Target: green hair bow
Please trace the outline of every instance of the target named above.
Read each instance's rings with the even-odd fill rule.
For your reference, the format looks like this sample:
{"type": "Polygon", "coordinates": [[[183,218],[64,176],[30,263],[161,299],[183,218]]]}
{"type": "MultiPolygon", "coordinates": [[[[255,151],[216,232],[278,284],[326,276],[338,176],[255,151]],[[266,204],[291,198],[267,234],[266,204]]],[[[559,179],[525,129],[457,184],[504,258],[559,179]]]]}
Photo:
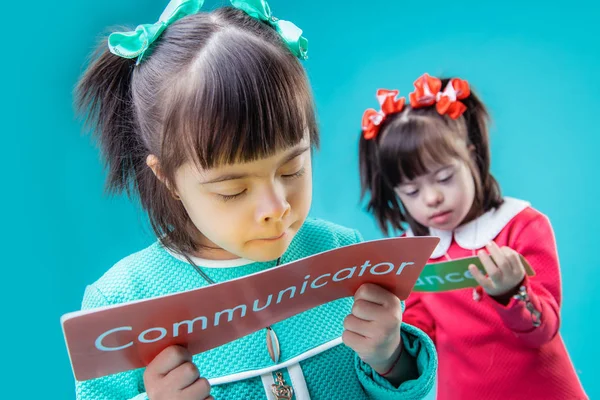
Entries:
{"type": "Polygon", "coordinates": [[[252,17],[262,21],[270,25],[277,31],[294,55],[303,60],[307,60],[307,52],[308,42],[306,38],[302,36],[302,30],[291,22],[279,19],[273,16],[268,3],[264,0],[230,0],[234,7],[243,11],[252,17]]]}
{"type": "MultiPolygon", "coordinates": [[[[169,25],[183,17],[197,13],[202,7],[204,0],[171,0],[156,23],[139,25],[134,31],[124,32],[113,32],[108,39],[108,45],[111,53],[124,58],[137,58],[136,64],[140,63],[145,53],[169,25]]],[[[242,10],[252,17],[270,25],[277,31],[294,55],[303,60],[307,59],[307,39],[302,36],[302,30],[292,23],[288,21],[278,19],[272,15],[269,5],[265,0],[230,0],[233,7],[242,10]]]]}

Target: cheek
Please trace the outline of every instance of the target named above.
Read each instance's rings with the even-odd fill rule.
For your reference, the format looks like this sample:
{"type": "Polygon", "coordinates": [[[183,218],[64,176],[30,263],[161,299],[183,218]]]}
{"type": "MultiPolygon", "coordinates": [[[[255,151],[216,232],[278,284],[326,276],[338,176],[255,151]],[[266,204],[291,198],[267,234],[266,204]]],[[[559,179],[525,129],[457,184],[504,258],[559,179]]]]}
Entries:
{"type": "Polygon", "coordinates": [[[206,226],[211,224],[208,219],[207,221],[207,216],[214,215],[214,213],[206,212],[207,208],[209,211],[209,202],[203,201],[200,196],[196,196],[192,198],[182,198],[184,206],[191,220],[194,224],[200,231],[204,231],[206,226]]]}
{"type": "Polygon", "coordinates": [[[419,222],[421,222],[421,213],[422,215],[421,207],[419,207],[419,202],[418,197],[398,196],[401,201],[404,208],[406,212],[419,222]]]}
{"type": "Polygon", "coordinates": [[[407,210],[414,219],[418,222],[424,225],[428,224],[427,223],[427,212],[423,206],[420,206],[420,203],[416,201],[413,201],[410,206],[405,207],[407,210]]]}
{"type": "Polygon", "coordinates": [[[299,190],[302,197],[304,203],[310,205],[310,204],[312,200],[312,176],[308,174],[302,178],[304,178],[299,190]]]}
{"type": "Polygon", "coordinates": [[[233,251],[239,250],[245,233],[250,231],[248,224],[245,221],[245,217],[240,210],[242,207],[233,206],[222,203],[227,206],[227,210],[217,201],[207,202],[194,209],[194,215],[192,222],[198,230],[209,242],[209,246],[215,246],[233,251]]]}
{"type": "Polygon", "coordinates": [[[310,163],[309,161],[305,168],[306,170],[303,176],[290,184],[289,189],[288,201],[293,208],[310,208],[312,200],[312,172],[310,163]]]}
{"type": "Polygon", "coordinates": [[[466,194],[470,197],[474,197],[475,191],[475,184],[474,179],[472,175],[469,170],[465,167],[465,171],[463,180],[464,184],[464,190],[466,194]]]}
{"type": "Polygon", "coordinates": [[[472,176],[469,172],[465,171],[461,177],[460,183],[456,184],[453,189],[455,195],[466,208],[470,208],[475,196],[475,184],[472,176]]]}
{"type": "Polygon", "coordinates": [[[298,217],[305,218],[309,211],[312,200],[312,180],[310,176],[305,175],[289,186],[287,200],[294,214],[298,217]]]}
{"type": "Polygon", "coordinates": [[[203,193],[198,193],[195,195],[184,199],[184,205],[189,216],[192,222],[200,232],[208,236],[213,236],[223,231],[227,231],[228,227],[237,226],[232,222],[236,220],[239,214],[239,207],[233,207],[227,203],[220,201],[209,194],[203,193]]]}

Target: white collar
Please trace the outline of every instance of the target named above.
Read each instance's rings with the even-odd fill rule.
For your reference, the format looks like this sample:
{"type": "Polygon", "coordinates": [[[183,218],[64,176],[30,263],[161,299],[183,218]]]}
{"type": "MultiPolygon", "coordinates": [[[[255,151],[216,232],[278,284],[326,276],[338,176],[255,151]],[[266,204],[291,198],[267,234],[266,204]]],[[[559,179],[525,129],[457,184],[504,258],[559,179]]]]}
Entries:
{"type": "MultiPolygon", "coordinates": [[[[250,260],[242,258],[235,259],[231,260],[216,260],[206,259],[194,256],[188,255],[188,256],[196,265],[200,267],[211,268],[230,268],[243,266],[255,263],[255,261],[250,260]]],[[[165,247],[163,247],[170,255],[179,260],[185,263],[189,263],[187,259],[181,254],[175,252],[165,247]]]]}
{"type": "MultiPolygon", "coordinates": [[[[451,245],[453,236],[459,246],[468,250],[476,250],[482,248],[496,237],[512,219],[525,209],[530,206],[529,202],[524,201],[509,197],[505,197],[504,202],[499,208],[490,210],[478,218],[466,224],[459,227],[453,231],[446,231],[430,228],[428,233],[432,236],[439,237],[440,241],[436,248],[432,254],[431,258],[438,258],[444,256],[447,252],[451,245]]],[[[406,235],[409,237],[415,236],[409,226],[406,231],[406,235]]]]}

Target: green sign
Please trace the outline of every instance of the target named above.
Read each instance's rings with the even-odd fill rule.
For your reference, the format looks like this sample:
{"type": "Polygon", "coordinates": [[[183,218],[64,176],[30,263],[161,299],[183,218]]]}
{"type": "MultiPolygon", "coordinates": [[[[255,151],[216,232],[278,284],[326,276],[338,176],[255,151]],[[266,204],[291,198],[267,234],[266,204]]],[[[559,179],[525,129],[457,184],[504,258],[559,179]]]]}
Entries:
{"type": "MultiPolygon", "coordinates": [[[[443,292],[460,289],[477,287],[478,283],[472,276],[468,269],[469,265],[473,264],[481,271],[485,274],[485,270],[478,257],[470,257],[439,263],[427,264],[415,284],[413,292],[443,292]]],[[[534,276],[535,273],[524,257],[520,256],[528,276],[534,276]]]]}

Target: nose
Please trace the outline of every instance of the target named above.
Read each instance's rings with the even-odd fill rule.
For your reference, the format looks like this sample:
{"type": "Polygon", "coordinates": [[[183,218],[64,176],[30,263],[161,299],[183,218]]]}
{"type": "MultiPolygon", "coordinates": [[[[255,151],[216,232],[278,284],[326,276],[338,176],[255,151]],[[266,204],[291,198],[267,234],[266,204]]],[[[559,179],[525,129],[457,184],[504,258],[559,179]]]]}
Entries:
{"type": "Polygon", "coordinates": [[[437,207],[443,202],[444,198],[442,191],[434,186],[430,186],[428,187],[422,188],[422,191],[426,205],[430,207],[437,207]]]}
{"type": "Polygon", "coordinates": [[[291,212],[291,206],[288,202],[285,189],[282,185],[275,184],[266,190],[259,200],[256,212],[257,221],[260,223],[279,221],[285,218],[291,212]]]}

